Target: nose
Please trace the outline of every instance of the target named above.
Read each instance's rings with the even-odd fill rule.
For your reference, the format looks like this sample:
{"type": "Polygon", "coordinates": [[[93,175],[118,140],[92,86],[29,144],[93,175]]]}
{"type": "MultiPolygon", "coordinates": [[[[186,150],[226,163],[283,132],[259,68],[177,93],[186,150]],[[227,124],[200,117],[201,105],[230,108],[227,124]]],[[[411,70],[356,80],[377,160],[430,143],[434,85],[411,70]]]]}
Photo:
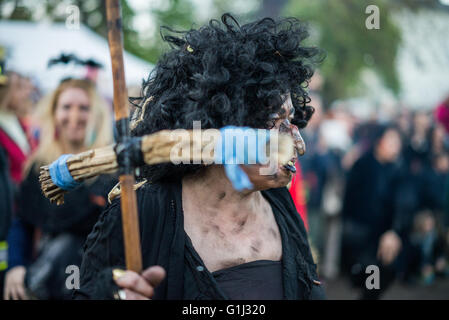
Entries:
{"type": "Polygon", "coordinates": [[[305,154],[306,150],[306,148],[305,143],[301,135],[297,126],[292,124],[290,124],[291,134],[294,140],[294,143],[298,153],[301,156],[305,154]]]}
{"type": "Polygon", "coordinates": [[[71,127],[74,128],[78,127],[78,125],[80,121],[80,113],[77,107],[72,107],[69,114],[68,120],[71,127]]]}
{"type": "Polygon", "coordinates": [[[294,143],[295,148],[297,152],[300,156],[304,155],[306,150],[305,143],[301,135],[297,126],[293,124],[291,124],[289,120],[287,119],[286,119],[281,123],[280,128],[280,132],[288,133],[292,136],[294,143]]]}

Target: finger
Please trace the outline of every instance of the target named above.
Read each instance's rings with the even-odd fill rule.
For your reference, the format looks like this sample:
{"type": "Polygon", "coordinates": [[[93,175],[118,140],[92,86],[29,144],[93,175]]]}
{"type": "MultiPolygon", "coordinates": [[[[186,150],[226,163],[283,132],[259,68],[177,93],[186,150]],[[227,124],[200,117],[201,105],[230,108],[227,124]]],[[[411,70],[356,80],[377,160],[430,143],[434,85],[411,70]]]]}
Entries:
{"type": "Polygon", "coordinates": [[[392,263],[394,259],[394,256],[391,252],[387,258],[386,264],[388,265],[392,263]]]}
{"type": "Polygon", "coordinates": [[[385,264],[387,265],[391,263],[393,261],[394,257],[394,253],[392,249],[390,248],[389,247],[386,253],[385,260],[385,264]]]}
{"type": "Polygon", "coordinates": [[[388,250],[387,248],[383,246],[380,250],[379,255],[379,259],[382,263],[382,264],[386,265],[388,264],[387,259],[388,261],[388,250]]]}
{"type": "Polygon", "coordinates": [[[383,257],[382,263],[386,266],[388,265],[390,260],[388,259],[390,259],[388,254],[385,254],[383,257]]]}
{"type": "Polygon", "coordinates": [[[27,300],[27,295],[25,291],[24,286],[20,285],[17,285],[17,293],[20,299],[23,300],[27,300]]]}
{"type": "Polygon", "coordinates": [[[378,260],[382,261],[382,248],[380,245],[377,252],[377,258],[378,260]]]}
{"type": "Polygon", "coordinates": [[[143,271],[142,275],[154,288],[158,286],[163,280],[165,278],[166,274],[165,270],[160,266],[153,266],[143,271]]]}
{"type": "Polygon", "coordinates": [[[115,280],[118,286],[123,287],[121,288],[129,289],[144,296],[149,297],[153,296],[154,291],[153,287],[142,277],[136,273],[132,271],[126,271],[123,276],[115,280]]]}
{"type": "Polygon", "coordinates": [[[386,265],[387,264],[386,261],[385,257],[382,253],[380,257],[379,258],[379,259],[382,265],[386,265]]]}
{"type": "Polygon", "coordinates": [[[17,292],[16,287],[14,284],[13,286],[11,286],[10,294],[12,298],[12,300],[19,300],[19,297],[17,292]]]}
{"type": "Polygon", "coordinates": [[[391,261],[392,254],[392,250],[391,246],[386,246],[384,252],[384,258],[387,263],[391,261]]]}
{"type": "Polygon", "coordinates": [[[401,248],[394,248],[394,250],[392,252],[392,261],[394,261],[397,257],[399,255],[400,249],[401,248]]]}
{"type": "Polygon", "coordinates": [[[124,289],[126,294],[126,300],[149,300],[149,298],[140,294],[135,292],[128,289],[124,289]]]}
{"type": "Polygon", "coordinates": [[[9,293],[8,286],[6,283],[3,290],[3,294],[4,300],[9,300],[9,293]]]}
{"type": "Polygon", "coordinates": [[[7,300],[11,300],[12,296],[11,298],[11,293],[9,287],[7,290],[5,287],[4,294],[4,299],[7,300]]]}

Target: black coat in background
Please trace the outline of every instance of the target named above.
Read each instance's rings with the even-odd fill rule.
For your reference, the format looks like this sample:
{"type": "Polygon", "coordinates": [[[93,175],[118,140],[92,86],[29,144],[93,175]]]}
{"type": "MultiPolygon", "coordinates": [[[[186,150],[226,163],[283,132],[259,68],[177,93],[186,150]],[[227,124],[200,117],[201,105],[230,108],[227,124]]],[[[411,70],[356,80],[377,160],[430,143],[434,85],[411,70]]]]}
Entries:
{"type": "MultiPolygon", "coordinates": [[[[368,265],[377,265],[381,271],[380,279],[382,291],[386,289],[396,273],[394,265],[384,266],[377,258],[377,254],[380,237],[388,230],[394,230],[401,238],[403,234],[403,218],[396,213],[395,204],[398,198],[397,189],[398,183],[402,174],[397,165],[393,164],[383,164],[378,161],[372,152],[368,152],[355,162],[348,175],[344,198],[342,214],[343,222],[342,247],[342,264],[344,271],[350,274],[355,285],[364,290],[366,277],[365,270],[368,265]]],[[[364,298],[377,298],[381,291],[372,290],[364,298]]]]}
{"type": "Polygon", "coordinates": [[[9,176],[8,162],[6,154],[3,148],[0,145],[0,242],[6,240],[7,235],[11,219],[12,213],[13,188],[9,176]]]}
{"type": "Polygon", "coordinates": [[[25,282],[32,295],[40,299],[67,299],[71,297],[71,291],[66,288],[65,282],[67,277],[66,268],[71,265],[81,266],[82,247],[89,233],[92,229],[107,202],[107,194],[116,182],[116,178],[112,176],[101,176],[85,183],[64,195],[65,203],[59,206],[51,203],[41,192],[37,170],[33,167],[21,185],[16,202],[17,206],[17,213],[9,236],[10,242],[9,251],[12,268],[16,265],[24,265],[27,269],[25,282]],[[39,241],[35,242],[37,231],[39,241]]]}
{"type": "Polygon", "coordinates": [[[12,212],[13,186],[10,180],[9,175],[8,160],[4,150],[0,145],[0,300],[4,299],[3,298],[3,294],[4,280],[7,264],[7,256],[6,241],[9,228],[11,220],[12,212]]]}
{"type": "Polygon", "coordinates": [[[64,195],[64,204],[60,205],[52,204],[43,194],[40,187],[38,171],[33,167],[20,186],[19,194],[17,199],[18,207],[17,216],[24,222],[40,228],[43,233],[52,235],[67,232],[80,235],[86,237],[92,229],[105,205],[107,200],[107,194],[117,182],[116,177],[106,175],[100,176],[93,180],[84,182],[82,185],[64,195]]]}

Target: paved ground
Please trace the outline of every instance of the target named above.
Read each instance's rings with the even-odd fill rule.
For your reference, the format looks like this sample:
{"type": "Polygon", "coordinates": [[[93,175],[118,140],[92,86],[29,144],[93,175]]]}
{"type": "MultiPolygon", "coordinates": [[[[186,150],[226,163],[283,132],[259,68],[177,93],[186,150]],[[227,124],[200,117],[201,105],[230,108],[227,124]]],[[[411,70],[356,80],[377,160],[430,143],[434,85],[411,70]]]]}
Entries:
{"type": "MultiPolygon", "coordinates": [[[[449,278],[445,279],[437,279],[433,284],[428,286],[416,285],[406,285],[399,283],[394,283],[381,299],[388,300],[449,300],[449,278]]],[[[342,278],[338,278],[330,281],[324,281],[325,288],[328,299],[347,300],[357,299],[358,295],[358,292],[351,288],[347,280],[342,278]]]]}

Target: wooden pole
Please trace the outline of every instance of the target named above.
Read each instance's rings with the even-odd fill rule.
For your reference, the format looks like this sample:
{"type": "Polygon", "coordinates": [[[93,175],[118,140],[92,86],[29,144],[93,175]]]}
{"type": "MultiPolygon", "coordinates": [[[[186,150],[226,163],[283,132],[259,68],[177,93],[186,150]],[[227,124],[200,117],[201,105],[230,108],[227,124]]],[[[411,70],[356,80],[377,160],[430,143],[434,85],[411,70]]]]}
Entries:
{"type": "MultiPolygon", "coordinates": [[[[129,116],[127,90],[126,86],[123,59],[122,25],[120,4],[120,0],[106,0],[108,39],[111,58],[113,78],[114,96],[114,111],[118,136],[118,143],[123,142],[129,139],[129,116]]],[[[125,168],[119,168],[120,175],[119,179],[121,186],[121,204],[124,244],[126,263],[127,269],[140,273],[142,270],[142,265],[139,224],[138,218],[137,207],[136,194],[133,186],[135,182],[134,175],[134,169],[130,163],[125,159],[125,168]]]]}

